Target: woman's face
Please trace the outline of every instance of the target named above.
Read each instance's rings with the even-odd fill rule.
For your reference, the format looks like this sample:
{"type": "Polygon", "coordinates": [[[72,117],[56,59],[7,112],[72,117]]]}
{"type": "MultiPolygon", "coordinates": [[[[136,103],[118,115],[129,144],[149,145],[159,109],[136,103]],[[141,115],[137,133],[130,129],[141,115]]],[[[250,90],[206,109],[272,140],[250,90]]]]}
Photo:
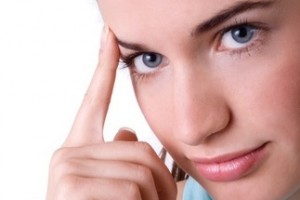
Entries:
{"type": "Polygon", "coordinates": [[[181,167],[206,187],[215,199],[283,199],[294,196],[295,200],[300,187],[300,23],[300,0],[191,0],[187,1],[175,0],[99,0],[100,8],[105,21],[111,28],[117,37],[123,59],[129,66],[136,95],[141,108],[148,122],[156,135],[181,167]]]}

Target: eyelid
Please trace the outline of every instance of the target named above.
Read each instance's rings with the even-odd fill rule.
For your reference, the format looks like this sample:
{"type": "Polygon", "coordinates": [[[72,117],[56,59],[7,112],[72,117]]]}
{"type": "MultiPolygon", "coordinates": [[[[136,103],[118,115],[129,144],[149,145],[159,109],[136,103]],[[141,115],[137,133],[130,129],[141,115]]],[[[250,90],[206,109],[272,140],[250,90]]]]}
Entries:
{"type": "Polygon", "coordinates": [[[264,39],[262,39],[264,31],[270,30],[270,28],[267,24],[260,22],[248,22],[247,20],[239,22],[236,20],[234,25],[230,25],[225,27],[218,32],[215,37],[216,37],[217,41],[218,41],[217,44],[216,50],[220,52],[227,51],[229,51],[231,55],[232,54],[239,53],[243,53],[244,51],[249,52],[250,48],[257,45],[258,42],[262,43],[264,39]],[[242,26],[247,26],[257,30],[257,33],[256,33],[252,42],[249,42],[249,45],[246,45],[245,47],[233,49],[221,48],[220,47],[222,43],[222,39],[226,33],[235,28],[241,27],[242,26]]]}
{"type": "Polygon", "coordinates": [[[267,25],[267,24],[260,22],[248,22],[246,19],[245,21],[241,21],[241,22],[236,21],[235,24],[231,25],[228,25],[221,29],[222,30],[218,32],[217,35],[220,35],[222,37],[224,34],[233,29],[236,28],[243,26],[248,26],[255,29],[260,30],[264,30],[269,29],[267,25]]]}
{"type": "Polygon", "coordinates": [[[131,67],[135,58],[140,55],[146,52],[135,52],[127,55],[121,55],[121,59],[120,57],[121,62],[125,64],[126,67],[131,67]]]}
{"type": "Polygon", "coordinates": [[[145,54],[149,53],[150,54],[158,54],[162,56],[163,57],[165,57],[161,54],[156,52],[150,51],[139,51],[141,52],[136,52],[126,55],[121,55],[121,62],[125,64],[125,67],[133,67],[134,59],[139,56],[145,54]]]}

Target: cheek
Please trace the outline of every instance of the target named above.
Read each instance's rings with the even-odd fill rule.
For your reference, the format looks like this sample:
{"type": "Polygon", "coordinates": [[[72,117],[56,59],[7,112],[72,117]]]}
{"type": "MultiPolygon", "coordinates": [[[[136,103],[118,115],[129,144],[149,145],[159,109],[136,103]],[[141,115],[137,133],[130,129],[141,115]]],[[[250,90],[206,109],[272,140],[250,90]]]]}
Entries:
{"type": "MultiPolygon", "coordinates": [[[[268,116],[268,118],[273,120],[273,124],[277,124],[278,128],[282,127],[283,131],[285,129],[291,131],[297,132],[297,135],[300,135],[300,65],[300,42],[299,38],[300,28],[286,28],[283,34],[285,39],[279,40],[278,45],[274,47],[272,52],[274,56],[270,59],[271,63],[268,65],[274,68],[271,74],[269,79],[266,77],[265,86],[265,91],[262,91],[262,97],[265,97],[265,101],[262,101],[266,110],[265,112],[268,116]]],[[[294,26],[292,25],[289,27],[300,27],[295,24],[294,26]]]]}
{"type": "Polygon", "coordinates": [[[248,93],[248,99],[252,99],[251,103],[249,103],[249,109],[251,109],[251,124],[259,128],[264,131],[269,139],[280,140],[282,144],[285,142],[292,143],[300,143],[300,59],[296,59],[295,55],[290,56],[285,55],[285,58],[279,58],[267,66],[273,69],[260,75],[253,87],[248,93]]]}
{"type": "Polygon", "coordinates": [[[145,117],[149,125],[163,145],[169,146],[165,143],[168,143],[172,129],[173,113],[172,107],[173,103],[172,80],[171,76],[167,71],[156,76],[145,77],[140,79],[136,79],[132,76],[132,81],[136,97],[141,110],[145,117]]]}
{"type": "Polygon", "coordinates": [[[172,108],[173,106],[173,97],[172,86],[171,82],[157,81],[154,85],[151,80],[151,84],[147,84],[146,80],[143,82],[137,82],[133,83],[134,88],[136,96],[138,102],[142,112],[144,115],[146,120],[156,136],[164,147],[172,156],[176,161],[176,162],[181,164],[181,168],[185,166],[186,161],[183,155],[182,149],[183,149],[182,143],[179,142],[174,135],[173,130],[174,112],[172,108]]]}
{"type": "Polygon", "coordinates": [[[287,177],[291,178],[283,179],[277,188],[285,188],[290,191],[292,187],[300,184],[299,180],[300,160],[300,89],[300,59],[294,55],[290,57],[286,55],[286,59],[283,59],[275,61],[273,66],[278,66],[269,77],[266,76],[264,80],[261,81],[262,86],[260,91],[258,92],[257,101],[253,106],[253,124],[256,123],[260,130],[263,136],[268,138],[273,144],[273,152],[269,165],[270,170],[265,174],[276,174],[285,173],[284,169],[288,169],[287,177]],[[290,186],[290,189],[285,187],[290,186]]]}

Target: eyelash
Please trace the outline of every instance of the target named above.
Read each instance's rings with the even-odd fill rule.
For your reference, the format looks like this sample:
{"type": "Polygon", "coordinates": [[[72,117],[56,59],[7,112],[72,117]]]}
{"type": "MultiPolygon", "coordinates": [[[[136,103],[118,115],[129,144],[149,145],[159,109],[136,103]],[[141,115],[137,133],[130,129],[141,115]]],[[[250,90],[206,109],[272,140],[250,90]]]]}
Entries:
{"type": "MultiPolygon", "coordinates": [[[[269,29],[267,25],[263,23],[258,22],[254,22],[250,23],[245,19],[243,20],[235,20],[234,24],[228,25],[224,27],[219,31],[217,32],[213,38],[213,40],[217,40],[217,47],[219,47],[222,39],[226,33],[235,28],[241,27],[244,26],[248,26],[260,32],[253,37],[258,37],[257,35],[264,31],[265,31],[269,29]]],[[[245,53],[249,55],[253,47],[259,45],[258,43],[262,43],[264,39],[257,39],[259,38],[253,39],[254,41],[253,40],[249,46],[248,44],[245,48],[232,49],[229,51],[230,55],[239,55],[239,56],[245,53]]],[[[153,52],[144,51],[140,51],[142,52],[137,52],[121,57],[121,62],[124,64],[122,68],[134,68],[134,59],[139,56],[144,54],[145,53],[151,53],[153,52]]],[[[140,74],[140,76],[145,76],[148,74],[140,74]]],[[[221,50],[217,50],[221,52],[223,51],[221,50]]]]}
{"type": "Polygon", "coordinates": [[[137,72],[134,67],[134,59],[141,55],[145,54],[146,53],[153,53],[149,51],[139,51],[141,52],[136,52],[128,55],[126,56],[121,56],[121,62],[123,65],[121,69],[125,69],[127,68],[131,70],[131,74],[136,81],[137,81],[144,78],[149,76],[149,74],[142,74],[137,72]]]}
{"type": "Polygon", "coordinates": [[[121,57],[122,64],[123,62],[125,66],[124,67],[124,68],[131,67],[133,64],[135,58],[145,53],[150,53],[148,52],[137,52],[133,53],[127,56],[121,57]]]}
{"type": "MultiPolygon", "coordinates": [[[[224,36],[227,33],[231,30],[235,28],[246,26],[250,27],[254,29],[259,32],[252,38],[254,38],[252,42],[250,44],[243,48],[232,49],[229,51],[230,55],[236,55],[240,56],[245,53],[249,54],[250,56],[250,52],[254,46],[258,46],[259,44],[263,43],[264,40],[261,38],[256,38],[260,36],[257,36],[263,33],[262,32],[269,30],[269,28],[266,24],[259,22],[253,22],[249,23],[246,19],[238,21],[237,18],[234,23],[235,24],[228,25],[226,26],[218,32],[217,33],[214,38],[218,40],[217,47],[220,47],[221,41],[221,40],[224,36]]],[[[224,52],[226,50],[217,50],[220,52],[224,52]]]]}

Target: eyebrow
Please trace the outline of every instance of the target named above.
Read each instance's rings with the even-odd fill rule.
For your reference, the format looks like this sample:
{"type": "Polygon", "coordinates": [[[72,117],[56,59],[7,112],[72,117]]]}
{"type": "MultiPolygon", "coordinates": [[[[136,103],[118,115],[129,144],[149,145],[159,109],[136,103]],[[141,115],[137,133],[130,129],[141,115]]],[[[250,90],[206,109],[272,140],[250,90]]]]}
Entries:
{"type": "Polygon", "coordinates": [[[150,49],[145,46],[141,44],[133,43],[129,43],[121,40],[117,38],[117,43],[121,46],[127,49],[131,49],[132,50],[141,52],[146,51],[147,51],[150,49]]]}
{"type": "MultiPolygon", "coordinates": [[[[262,1],[258,1],[252,2],[248,1],[240,1],[226,9],[222,10],[216,14],[216,15],[209,19],[201,23],[194,28],[191,32],[191,36],[193,37],[202,33],[208,32],[209,31],[237,15],[246,11],[256,9],[263,8],[267,8],[273,5],[276,0],[262,1]]],[[[135,43],[131,43],[123,41],[117,38],[117,43],[121,46],[127,49],[128,49],[141,52],[145,51],[149,51],[149,48],[141,44],[135,43]]]]}
{"type": "Polygon", "coordinates": [[[211,30],[230,19],[239,14],[250,10],[262,8],[266,8],[270,7],[274,4],[275,0],[272,0],[268,1],[264,1],[248,2],[250,1],[239,2],[228,8],[223,10],[218,13],[213,17],[211,19],[207,20],[196,26],[191,33],[191,36],[195,36],[199,34],[207,32],[211,30]]]}

